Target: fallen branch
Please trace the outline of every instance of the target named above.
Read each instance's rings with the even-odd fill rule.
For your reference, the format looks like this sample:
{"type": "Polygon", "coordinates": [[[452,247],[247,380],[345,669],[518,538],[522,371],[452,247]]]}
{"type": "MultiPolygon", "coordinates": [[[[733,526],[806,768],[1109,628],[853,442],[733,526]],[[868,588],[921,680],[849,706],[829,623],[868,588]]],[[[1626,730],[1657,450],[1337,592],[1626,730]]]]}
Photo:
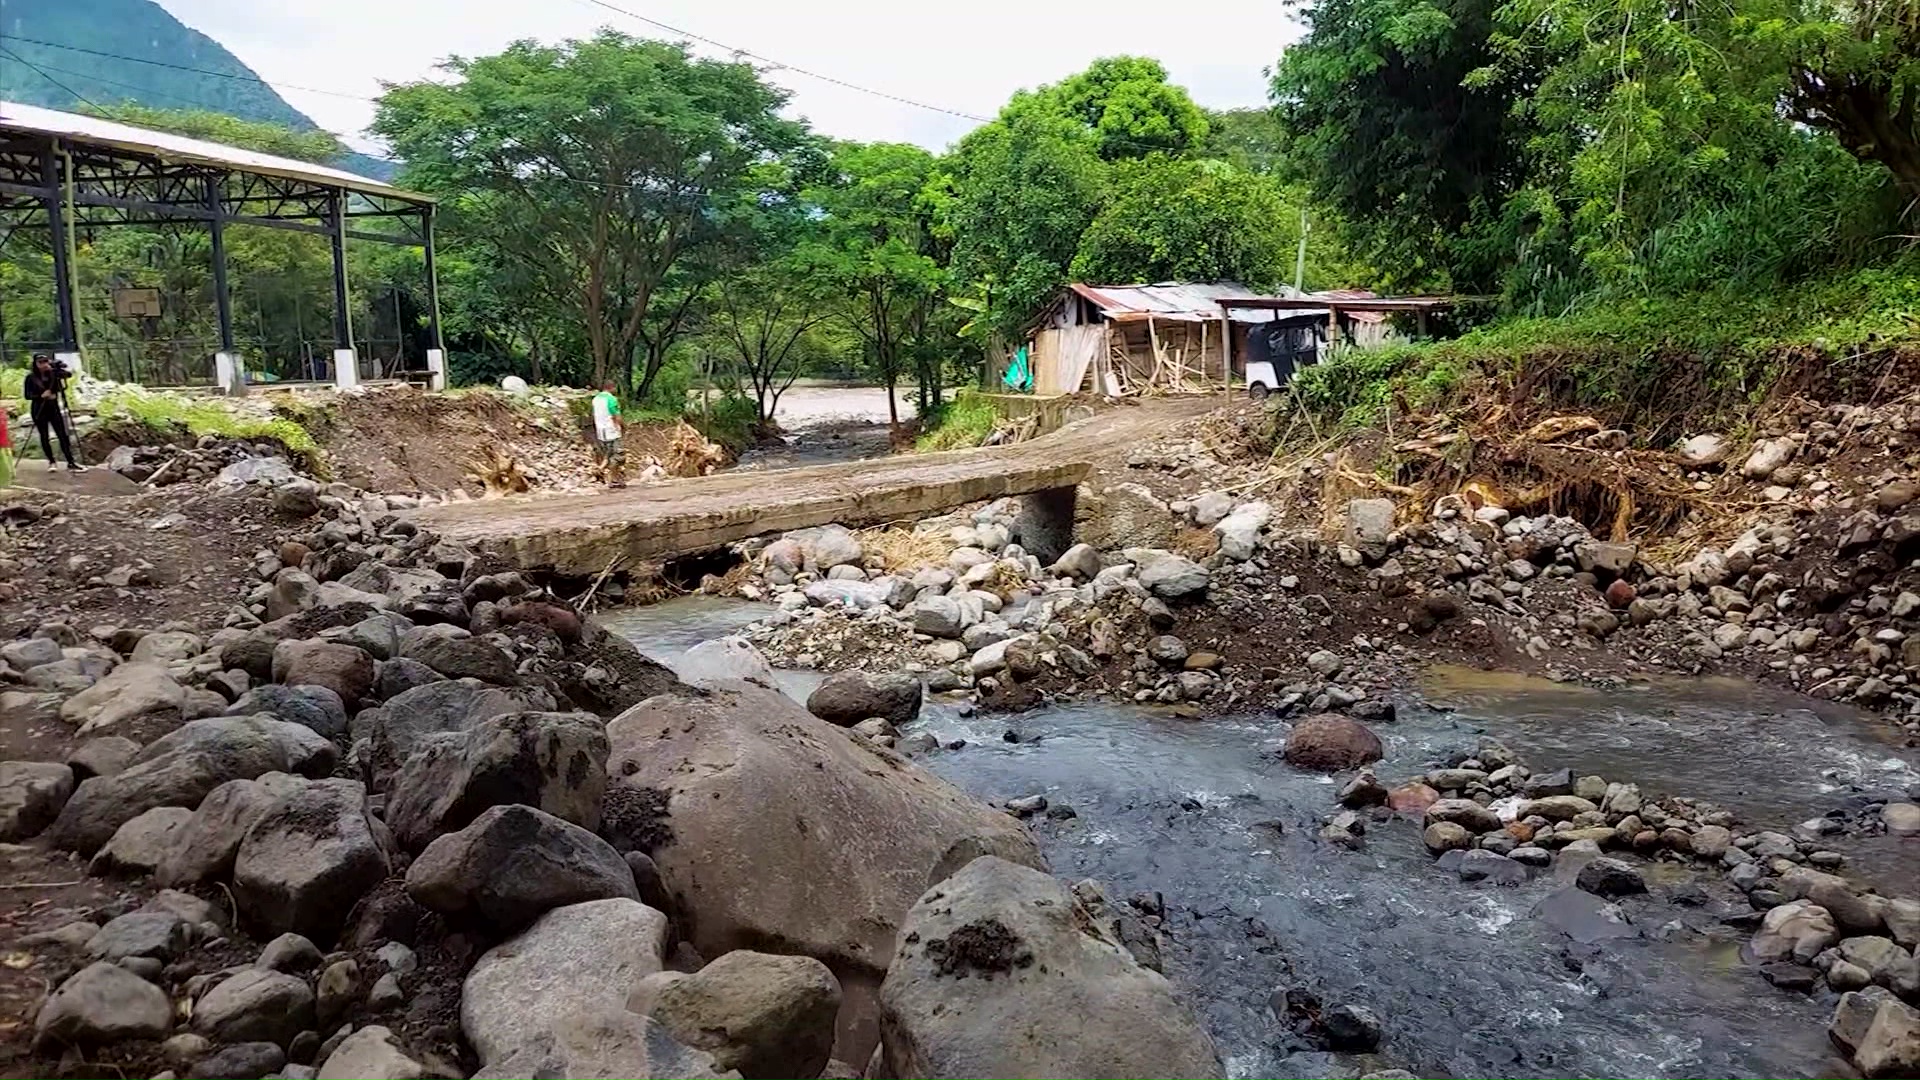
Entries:
{"type": "Polygon", "coordinates": [[[56,888],[77,885],[84,883],[86,878],[67,881],[54,881],[0,884],[0,889],[8,890],[21,889],[56,888]]]}
{"type": "Polygon", "coordinates": [[[187,455],[176,455],[158,469],[143,482],[142,486],[152,487],[175,465],[187,459],[187,455]]]}
{"type": "Polygon", "coordinates": [[[623,561],[624,557],[618,555],[613,558],[579,598],[574,601],[574,606],[581,611],[587,611],[598,590],[618,564],[623,561]]]}

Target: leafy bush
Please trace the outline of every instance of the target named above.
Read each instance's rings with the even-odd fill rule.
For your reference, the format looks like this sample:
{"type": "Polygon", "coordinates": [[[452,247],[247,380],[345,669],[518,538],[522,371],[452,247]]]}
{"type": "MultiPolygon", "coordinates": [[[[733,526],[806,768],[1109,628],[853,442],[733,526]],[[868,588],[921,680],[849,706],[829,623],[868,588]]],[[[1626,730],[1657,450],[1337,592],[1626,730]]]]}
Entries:
{"type": "Polygon", "coordinates": [[[27,369],[23,367],[0,367],[0,400],[24,399],[24,382],[27,369]]]}
{"type": "Polygon", "coordinates": [[[753,443],[758,419],[758,410],[754,400],[739,394],[729,393],[711,400],[705,414],[696,406],[688,407],[685,418],[707,438],[727,448],[730,452],[737,454],[753,443]]]}
{"type": "Polygon", "coordinates": [[[963,389],[935,415],[932,425],[916,441],[916,449],[922,452],[933,452],[978,446],[993,432],[998,420],[998,414],[991,402],[976,391],[963,389]]]}

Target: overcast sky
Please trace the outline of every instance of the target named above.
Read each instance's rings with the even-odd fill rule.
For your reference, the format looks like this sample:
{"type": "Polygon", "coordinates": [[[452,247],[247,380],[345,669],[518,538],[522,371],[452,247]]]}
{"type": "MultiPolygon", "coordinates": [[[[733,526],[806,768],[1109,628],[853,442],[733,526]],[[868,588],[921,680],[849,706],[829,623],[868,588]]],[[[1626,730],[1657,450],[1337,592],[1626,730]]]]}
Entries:
{"type": "MultiPolygon", "coordinates": [[[[1060,79],[1100,56],[1128,53],[1155,56],[1200,104],[1218,109],[1264,104],[1264,69],[1298,33],[1280,0],[1220,0],[1195,6],[1048,0],[968,0],[950,4],[855,2],[802,4],[787,0],[614,0],[621,8],[777,61],[956,112],[991,117],[1014,90],[1060,79]]],[[[216,38],[268,81],[374,97],[382,82],[424,78],[447,54],[484,55],[526,36],[548,41],[583,36],[604,25],[640,36],[674,38],[673,34],[584,0],[550,0],[539,4],[501,0],[331,0],[322,4],[253,3],[246,0],[158,0],[183,22],[216,38]]],[[[941,150],[973,125],[972,121],[844,89],[787,70],[767,74],[794,94],[791,110],[828,135],[847,139],[906,141],[941,150]]],[[[277,86],[284,97],[323,126],[368,147],[360,133],[371,118],[371,103],[277,86]]]]}

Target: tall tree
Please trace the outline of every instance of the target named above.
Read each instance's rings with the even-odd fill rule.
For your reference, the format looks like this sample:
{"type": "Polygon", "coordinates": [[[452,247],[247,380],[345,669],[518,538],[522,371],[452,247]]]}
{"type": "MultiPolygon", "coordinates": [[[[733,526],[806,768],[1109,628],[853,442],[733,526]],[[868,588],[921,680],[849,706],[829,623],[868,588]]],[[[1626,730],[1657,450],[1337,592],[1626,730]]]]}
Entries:
{"type": "Polygon", "coordinates": [[[1495,0],[1308,0],[1298,5],[1308,26],[1306,37],[1285,51],[1272,73],[1272,96],[1296,142],[1295,158],[1306,167],[1313,194],[1343,217],[1364,252],[1398,285],[1453,284],[1473,289],[1489,287],[1499,268],[1474,264],[1456,241],[1480,215],[1497,209],[1525,180],[1530,129],[1512,102],[1531,93],[1539,80],[1538,53],[1471,83],[1468,78],[1495,63],[1495,0]]]}
{"type": "Polygon", "coordinates": [[[922,410],[929,406],[923,359],[933,347],[929,339],[947,282],[947,272],[939,260],[934,189],[940,181],[933,156],[917,146],[885,144],[844,144],[837,148],[824,181],[809,191],[808,200],[819,212],[819,238],[804,248],[804,256],[816,269],[816,277],[842,293],[848,323],[860,335],[872,373],[888,388],[890,422],[897,427],[899,420],[894,391],[901,376],[910,370],[922,371],[922,410]]]}
{"type": "Polygon", "coordinates": [[[1113,160],[1159,152],[1181,154],[1202,146],[1208,134],[1208,118],[1183,88],[1170,84],[1164,66],[1149,57],[1120,56],[1097,59],[1084,71],[1039,92],[1036,98],[1086,126],[1098,140],[1102,156],[1113,160]]]}
{"type": "Polygon", "coordinates": [[[550,46],[522,40],[495,57],[449,59],[442,67],[453,80],[391,86],[381,98],[372,128],[408,162],[404,182],[431,192],[490,192],[503,210],[484,223],[498,231],[497,250],[546,282],[547,291],[584,330],[594,383],[612,378],[644,395],[664,358],[665,348],[649,348],[636,386],[632,371],[636,348],[646,335],[654,345],[673,320],[661,318],[654,304],[679,263],[713,239],[712,207],[735,199],[759,163],[801,143],[804,125],[778,116],[787,95],[764,82],[749,64],[697,59],[683,47],[602,30],[596,37],[550,46]]]}

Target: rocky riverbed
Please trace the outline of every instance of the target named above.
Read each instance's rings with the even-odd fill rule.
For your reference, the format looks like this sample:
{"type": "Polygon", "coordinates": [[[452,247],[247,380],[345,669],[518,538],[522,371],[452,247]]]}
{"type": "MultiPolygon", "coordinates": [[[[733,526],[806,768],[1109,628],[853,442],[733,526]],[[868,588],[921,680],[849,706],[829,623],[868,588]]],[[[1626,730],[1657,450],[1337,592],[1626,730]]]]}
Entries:
{"type": "MultiPolygon", "coordinates": [[[[1891,475],[1874,494],[1805,486],[1806,500],[1675,560],[1595,537],[1573,518],[1519,515],[1458,495],[1417,507],[1351,498],[1328,533],[1242,483],[1168,493],[1167,484],[1220,478],[1149,456],[1082,489],[1070,547],[1008,500],[894,530],[812,529],[749,543],[716,596],[595,619],[541,583],[418,530],[400,498],[317,481],[244,448],[182,465],[183,479],[122,500],[33,495],[2,513],[13,639],[0,646],[1,995],[6,1068],[32,1075],[378,1076],[1487,1075],[1908,1075],[1920,1067],[1920,889],[1906,633],[1920,630],[1906,502],[1891,475]],[[1488,666],[1548,677],[1510,683],[1473,673],[1488,666]]],[[[1820,435],[1772,464],[1822,460],[1820,435]]]]}

